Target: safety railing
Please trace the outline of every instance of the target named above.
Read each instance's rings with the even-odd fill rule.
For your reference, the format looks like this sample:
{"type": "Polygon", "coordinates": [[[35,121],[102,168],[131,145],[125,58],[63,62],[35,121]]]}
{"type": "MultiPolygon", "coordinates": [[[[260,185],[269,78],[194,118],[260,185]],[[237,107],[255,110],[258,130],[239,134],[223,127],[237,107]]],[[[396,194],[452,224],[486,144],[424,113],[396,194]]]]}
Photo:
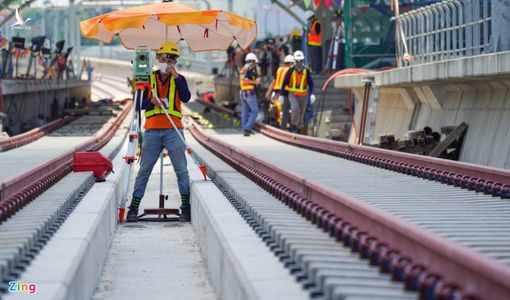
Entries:
{"type": "Polygon", "coordinates": [[[491,36],[492,32],[491,23],[492,13],[490,0],[447,0],[401,14],[398,18],[402,27],[412,60],[403,60],[404,50],[403,43],[399,41],[399,60],[403,66],[446,60],[459,57],[478,55],[491,52],[491,36]]]}

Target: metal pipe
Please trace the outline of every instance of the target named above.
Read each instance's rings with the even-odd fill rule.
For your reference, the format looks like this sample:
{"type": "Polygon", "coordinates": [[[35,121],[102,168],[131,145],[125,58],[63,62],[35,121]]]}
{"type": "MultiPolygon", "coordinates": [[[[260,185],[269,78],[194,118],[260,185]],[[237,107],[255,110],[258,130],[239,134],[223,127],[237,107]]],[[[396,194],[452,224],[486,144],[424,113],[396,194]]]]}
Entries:
{"type": "Polygon", "coordinates": [[[450,7],[447,5],[442,5],[441,8],[443,11],[445,15],[444,23],[445,33],[444,31],[445,37],[445,47],[444,52],[445,50],[444,57],[448,60],[451,56],[451,51],[452,47],[451,44],[452,42],[451,37],[453,28],[452,27],[452,20],[450,7]]]}
{"type": "Polygon", "coordinates": [[[457,56],[462,56],[462,49],[465,42],[465,34],[463,28],[459,27],[464,23],[464,7],[462,3],[458,0],[454,0],[453,3],[457,6],[458,12],[457,10],[458,22],[458,30],[457,51],[457,56]]]}
{"type": "MultiPolygon", "coordinates": [[[[405,34],[408,47],[414,58],[413,64],[449,59],[456,57],[476,55],[487,52],[487,47],[491,44],[498,43],[493,36],[491,28],[494,24],[489,0],[446,0],[440,3],[436,3],[402,14],[399,18],[395,18],[398,31],[399,22],[405,34]]],[[[397,45],[397,49],[401,51],[401,46],[397,45]]],[[[396,37],[397,43],[401,37],[396,37]]]]}
{"type": "Polygon", "coordinates": [[[464,26],[465,32],[465,55],[469,55],[469,56],[473,55],[473,30],[472,26],[473,18],[472,6],[471,5],[472,1],[470,0],[462,0],[464,5],[464,18],[465,24],[464,22],[465,28],[464,26]]]}
{"type": "Polygon", "coordinates": [[[489,10],[488,8],[489,4],[488,0],[483,0],[483,12],[482,16],[483,20],[483,43],[484,43],[483,47],[484,53],[490,52],[490,50],[486,49],[490,46],[489,31],[489,21],[490,23],[489,16],[489,10]]]}
{"type": "Polygon", "coordinates": [[[447,4],[451,14],[451,35],[450,33],[451,41],[451,50],[450,57],[454,58],[458,56],[458,53],[456,53],[455,49],[458,49],[457,43],[459,42],[458,37],[458,30],[459,32],[458,25],[459,27],[458,18],[458,11],[457,6],[453,3],[456,1],[448,1],[447,4]]]}
{"type": "Polygon", "coordinates": [[[433,15],[431,10],[428,6],[425,10],[426,16],[425,21],[426,19],[426,34],[425,32],[426,38],[426,53],[424,57],[425,58],[424,62],[426,63],[432,61],[430,53],[434,52],[433,51],[433,46],[434,42],[433,37],[432,31],[433,33],[433,15]]]}
{"type": "Polygon", "coordinates": [[[367,117],[369,100],[370,98],[370,93],[372,84],[375,80],[376,79],[372,76],[368,76],[361,79],[363,80],[361,81],[365,83],[364,90],[364,94],[362,110],[360,129],[359,145],[362,145],[364,141],[365,135],[367,117]]]}
{"type": "Polygon", "coordinates": [[[418,16],[418,29],[416,33],[418,36],[419,34],[418,43],[418,48],[417,52],[420,64],[425,62],[425,58],[424,56],[426,52],[426,38],[424,34],[422,34],[426,32],[426,20],[425,11],[422,7],[415,12],[418,16]]]}
{"type": "Polygon", "coordinates": [[[478,0],[474,0],[472,5],[473,15],[473,42],[474,46],[473,53],[476,55],[480,54],[482,45],[481,44],[481,24],[479,21],[481,20],[480,15],[480,1],[478,0]]]}
{"type": "Polygon", "coordinates": [[[160,188],[159,186],[160,195],[163,195],[163,172],[164,158],[163,151],[161,151],[160,156],[160,188]]]}

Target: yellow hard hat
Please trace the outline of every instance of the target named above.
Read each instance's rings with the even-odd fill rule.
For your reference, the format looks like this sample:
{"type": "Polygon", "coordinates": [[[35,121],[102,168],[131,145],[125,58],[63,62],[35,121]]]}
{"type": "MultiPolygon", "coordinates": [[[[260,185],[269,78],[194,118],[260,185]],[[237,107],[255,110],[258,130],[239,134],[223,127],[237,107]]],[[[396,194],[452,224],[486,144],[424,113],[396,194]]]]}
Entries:
{"type": "Polygon", "coordinates": [[[162,44],[157,53],[158,54],[172,54],[178,56],[180,56],[180,50],[176,43],[172,42],[166,42],[162,44]]]}

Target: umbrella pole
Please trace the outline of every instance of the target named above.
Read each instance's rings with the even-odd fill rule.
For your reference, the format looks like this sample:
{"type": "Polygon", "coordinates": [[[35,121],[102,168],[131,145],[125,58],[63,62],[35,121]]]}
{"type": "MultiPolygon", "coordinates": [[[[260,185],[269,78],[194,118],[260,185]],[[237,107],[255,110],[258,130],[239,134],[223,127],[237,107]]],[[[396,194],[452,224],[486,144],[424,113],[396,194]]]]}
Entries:
{"type": "MultiPolygon", "coordinates": [[[[204,178],[204,180],[207,180],[207,171],[205,163],[203,163],[199,164],[195,158],[192,155],[193,150],[191,148],[186,142],[184,138],[176,126],[173,120],[165,109],[162,109],[162,110],[168,119],[171,123],[173,127],[176,131],[179,137],[185,146],[187,152],[199,168],[204,178]]],[[[160,106],[164,108],[165,107],[159,97],[154,97],[157,101],[160,106]]],[[[155,93],[152,94],[155,95],[155,93]]]]}

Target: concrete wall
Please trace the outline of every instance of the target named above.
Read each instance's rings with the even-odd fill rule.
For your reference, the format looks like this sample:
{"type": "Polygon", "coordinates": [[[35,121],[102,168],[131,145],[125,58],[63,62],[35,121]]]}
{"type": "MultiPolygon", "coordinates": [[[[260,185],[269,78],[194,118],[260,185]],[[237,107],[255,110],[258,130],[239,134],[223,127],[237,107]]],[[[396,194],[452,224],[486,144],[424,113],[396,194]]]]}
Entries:
{"type": "Polygon", "coordinates": [[[3,124],[4,130],[8,127],[13,134],[17,134],[21,131],[23,123],[26,123],[25,129],[30,129],[42,125],[51,119],[51,105],[54,98],[56,98],[62,110],[66,98],[70,99],[74,96],[77,100],[90,97],[90,82],[78,80],[59,81],[51,80],[2,80],[2,87],[4,104],[3,111],[7,114],[7,118],[3,124]],[[44,116],[44,118],[38,120],[38,115],[44,116]]]}
{"type": "MultiPolygon", "coordinates": [[[[369,74],[375,78],[375,85],[379,95],[374,136],[377,137],[382,134],[393,133],[398,140],[409,130],[420,129],[428,125],[437,132],[444,126],[456,126],[464,122],[469,126],[465,137],[460,159],[461,161],[510,169],[510,96],[510,52],[497,53],[463,58],[441,62],[419,65],[369,74]]],[[[356,102],[355,122],[358,129],[359,127],[363,88],[362,78],[368,75],[349,75],[335,78],[335,88],[351,88],[355,94],[356,102]]],[[[352,131],[349,142],[356,141],[352,131]]]]}
{"type": "MultiPolygon", "coordinates": [[[[376,123],[373,135],[376,139],[379,135],[393,133],[397,139],[402,138],[408,130],[421,129],[427,126],[438,132],[445,126],[456,126],[464,122],[469,126],[465,137],[460,159],[462,161],[503,168],[510,168],[510,80],[481,81],[469,84],[452,84],[418,85],[411,87],[378,87],[380,93],[376,115],[376,123]]],[[[357,127],[359,128],[363,90],[356,87],[355,92],[357,109],[355,115],[357,127]]],[[[352,133],[349,142],[354,143],[354,137],[352,133]]]]}

